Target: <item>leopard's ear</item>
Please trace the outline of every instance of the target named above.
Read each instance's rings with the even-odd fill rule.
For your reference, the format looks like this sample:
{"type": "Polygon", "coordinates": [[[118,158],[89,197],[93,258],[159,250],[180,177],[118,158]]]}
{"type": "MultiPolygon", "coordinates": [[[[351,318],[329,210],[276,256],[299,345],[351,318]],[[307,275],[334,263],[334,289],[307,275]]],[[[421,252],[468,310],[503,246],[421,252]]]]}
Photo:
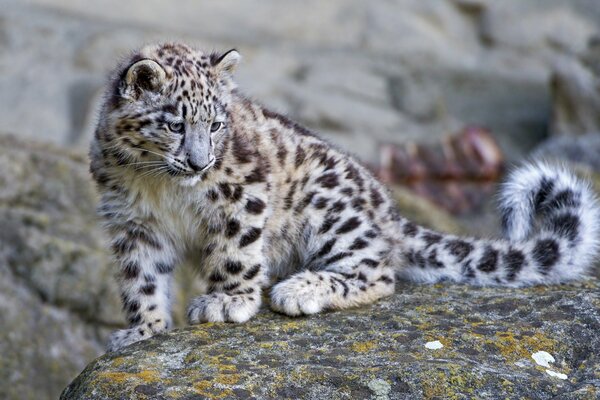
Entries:
{"type": "Polygon", "coordinates": [[[144,91],[159,92],[166,80],[166,73],[162,66],[155,61],[148,59],[143,59],[132,64],[126,71],[123,81],[123,94],[138,97],[144,91]]]}
{"type": "Polygon", "coordinates": [[[235,49],[232,49],[222,54],[215,54],[211,55],[211,63],[213,67],[216,71],[219,76],[223,73],[232,74],[236,68],[242,58],[239,52],[235,49]]]}

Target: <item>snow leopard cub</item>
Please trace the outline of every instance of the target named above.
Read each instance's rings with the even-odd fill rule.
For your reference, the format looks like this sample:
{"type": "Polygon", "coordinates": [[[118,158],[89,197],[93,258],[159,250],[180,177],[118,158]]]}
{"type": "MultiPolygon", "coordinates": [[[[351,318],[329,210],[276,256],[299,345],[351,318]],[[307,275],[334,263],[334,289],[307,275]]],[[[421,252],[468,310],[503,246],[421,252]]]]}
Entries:
{"type": "Polygon", "coordinates": [[[171,328],[170,310],[172,273],[179,263],[191,263],[197,268],[204,292],[190,302],[187,315],[190,323],[210,321],[246,322],[260,309],[262,289],[270,286],[271,308],[291,316],[317,313],[326,309],[341,309],[369,303],[394,292],[396,278],[432,283],[443,279],[479,285],[517,286],[561,282],[581,277],[589,268],[596,253],[598,208],[590,188],[565,171],[540,164],[527,166],[513,174],[502,195],[502,214],[506,236],[504,240],[484,240],[451,236],[417,226],[401,216],[384,188],[362,165],[305,128],[241,95],[231,76],[241,57],[234,49],[223,54],[207,54],[179,43],[144,47],[117,68],[108,87],[90,152],[92,173],[101,195],[99,210],[112,241],[112,248],[117,264],[123,307],[131,327],[112,334],[108,349],[114,350],[171,328]]]}

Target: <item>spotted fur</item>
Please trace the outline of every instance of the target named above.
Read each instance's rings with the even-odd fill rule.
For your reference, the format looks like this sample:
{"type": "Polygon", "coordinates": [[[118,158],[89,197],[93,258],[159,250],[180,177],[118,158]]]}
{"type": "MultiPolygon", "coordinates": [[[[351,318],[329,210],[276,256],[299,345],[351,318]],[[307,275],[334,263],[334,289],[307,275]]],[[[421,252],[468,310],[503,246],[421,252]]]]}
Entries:
{"type": "Polygon", "coordinates": [[[560,282],[583,276],[596,253],[598,208],[591,190],[564,170],[541,164],[528,166],[512,175],[501,199],[507,239],[491,241],[442,234],[425,229],[401,217],[385,189],[362,165],[300,125],[242,96],[231,77],[240,57],[234,49],[224,54],[206,54],[179,43],[142,48],[117,68],[108,89],[91,149],[91,170],[101,194],[99,213],[104,219],[119,273],[122,302],[130,327],[112,334],[108,349],[113,350],[169,329],[172,273],[182,263],[192,264],[198,271],[203,292],[188,305],[189,322],[222,321],[245,322],[259,310],[262,289],[270,287],[272,309],[293,316],[366,304],[393,293],[396,277],[431,283],[444,279],[475,284],[516,286],[560,282]]]}

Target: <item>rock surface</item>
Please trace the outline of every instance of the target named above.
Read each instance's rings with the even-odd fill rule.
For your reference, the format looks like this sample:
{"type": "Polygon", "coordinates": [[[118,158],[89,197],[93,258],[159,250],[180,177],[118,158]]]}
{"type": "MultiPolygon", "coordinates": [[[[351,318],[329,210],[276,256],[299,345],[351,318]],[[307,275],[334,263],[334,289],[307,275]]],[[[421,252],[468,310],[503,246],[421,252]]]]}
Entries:
{"type": "Polygon", "coordinates": [[[580,284],[522,289],[478,289],[455,285],[416,286],[400,284],[396,295],[371,306],[304,318],[292,319],[264,310],[258,317],[243,325],[216,323],[180,329],[131,346],[119,352],[108,354],[91,363],[61,395],[61,399],[221,399],[244,398],[299,399],[393,399],[534,398],[591,399],[600,397],[600,281],[591,280],[580,284]],[[544,350],[555,358],[555,362],[546,367],[536,364],[531,354],[544,350]],[[568,376],[564,380],[549,374],[547,370],[568,376]],[[432,345],[426,343],[438,341],[443,347],[432,345]]]}
{"type": "Polygon", "coordinates": [[[600,35],[591,40],[587,49],[577,58],[564,59],[557,63],[552,74],[551,84],[553,100],[553,116],[551,126],[551,132],[556,135],[567,136],[583,135],[600,132],[600,35]]]}
{"type": "Polygon", "coordinates": [[[108,260],[94,216],[94,193],[89,181],[84,155],[39,144],[27,143],[13,138],[0,136],[0,327],[0,398],[15,399],[33,399],[56,395],[62,388],[89,360],[102,352],[101,338],[106,334],[106,327],[120,323],[118,296],[115,292],[108,268],[108,260]]]}

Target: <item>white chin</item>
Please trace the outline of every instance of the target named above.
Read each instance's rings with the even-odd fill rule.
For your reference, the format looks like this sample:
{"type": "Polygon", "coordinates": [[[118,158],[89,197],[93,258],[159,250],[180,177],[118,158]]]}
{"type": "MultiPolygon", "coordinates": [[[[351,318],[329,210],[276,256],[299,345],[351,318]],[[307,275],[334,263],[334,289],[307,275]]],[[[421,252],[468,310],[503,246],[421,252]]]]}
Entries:
{"type": "Polygon", "coordinates": [[[180,181],[178,182],[180,186],[189,187],[196,185],[201,179],[200,176],[194,176],[190,177],[186,177],[178,180],[180,181]]]}

